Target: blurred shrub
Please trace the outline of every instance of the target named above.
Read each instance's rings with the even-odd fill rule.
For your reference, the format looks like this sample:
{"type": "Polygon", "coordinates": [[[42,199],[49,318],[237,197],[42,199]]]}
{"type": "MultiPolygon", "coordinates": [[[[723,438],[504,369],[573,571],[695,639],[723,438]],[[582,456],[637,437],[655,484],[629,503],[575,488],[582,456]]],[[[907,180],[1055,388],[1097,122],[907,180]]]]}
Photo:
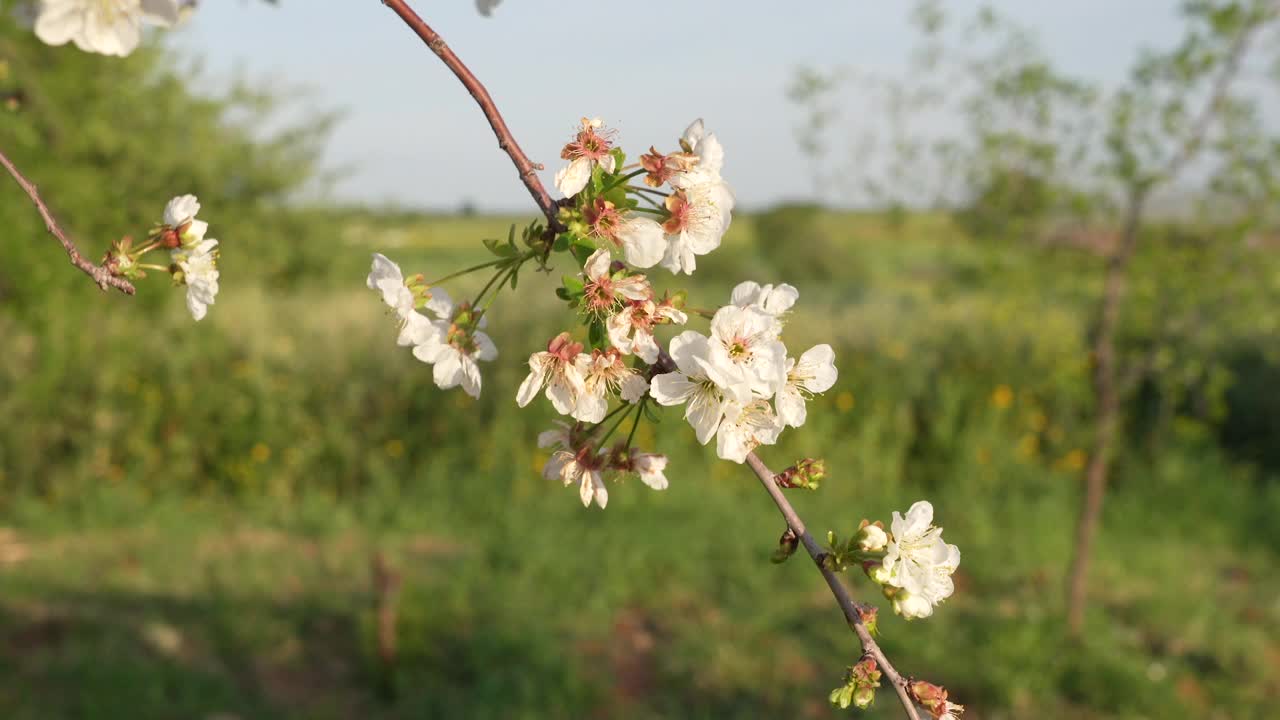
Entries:
{"type": "Polygon", "coordinates": [[[821,207],[813,204],[780,205],[755,217],[755,243],[761,257],[772,271],[785,278],[793,278],[790,282],[828,282],[841,273],[841,260],[848,255],[847,248],[848,236],[834,234],[823,222],[825,216],[821,207]]]}

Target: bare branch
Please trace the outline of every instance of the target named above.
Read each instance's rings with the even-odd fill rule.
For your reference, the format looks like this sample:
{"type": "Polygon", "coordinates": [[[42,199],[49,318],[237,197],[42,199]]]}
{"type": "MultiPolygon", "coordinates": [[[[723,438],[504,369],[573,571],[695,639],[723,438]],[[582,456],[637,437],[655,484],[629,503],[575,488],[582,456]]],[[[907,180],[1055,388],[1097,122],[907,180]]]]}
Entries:
{"type": "MultiPolygon", "coordinates": [[[[1215,77],[1206,103],[1197,117],[1191,124],[1191,129],[1176,153],[1157,176],[1156,182],[1172,179],[1195,157],[1219,113],[1233,82],[1238,75],[1242,61],[1246,54],[1252,40],[1261,26],[1258,21],[1249,24],[1233,39],[1218,75],[1215,77]]],[[[1277,12],[1274,7],[1271,12],[1277,12]]]]}
{"type": "Polygon", "coordinates": [[[907,682],[894,668],[862,620],[860,612],[861,605],[854,601],[848,590],[835,573],[823,566],[821,559],[824,553],[775,481],[775,475],[753,451],[747,455],[747,462],[778,508],[788,526],[799,538],[809,555],[814,561],[841,609],[850,628],[857,634],[864,651],[874,658],[882,672],[892,684],[909,718],[913,720],[921,720],[917,709],[907,689],[907,682]]]}
{"type": "Polygon", "coordinates": [[[36,186],[23,175],[2,151],[0,153],[0,162],[33,202],[44,221],[48,232],[58,240],[66,251],[72,264],[93,279],[103,291],[113,287],[125,294],[132,295],[136,292],[134,286],[124,278],[112,275],[107,268],[94,264],[83,256],[76,245],[66,234],[39,195],[36,186]]]}
{"type": "Polygon", "coordinates": [[[423,21],[404,0],[382,0],[383,4],[393,11],[421,38],[428,48],[444,62],[469,92],[483,111],[499,143],[499,147],[510,157],[518,172],[521,180],[546,218],[551,231],[556,234],[563,232],[564,228],[557,218],[557,207],[535,172],[542,167],[531,162],[515,140],[487,90],[433,29],[423,21]]]}

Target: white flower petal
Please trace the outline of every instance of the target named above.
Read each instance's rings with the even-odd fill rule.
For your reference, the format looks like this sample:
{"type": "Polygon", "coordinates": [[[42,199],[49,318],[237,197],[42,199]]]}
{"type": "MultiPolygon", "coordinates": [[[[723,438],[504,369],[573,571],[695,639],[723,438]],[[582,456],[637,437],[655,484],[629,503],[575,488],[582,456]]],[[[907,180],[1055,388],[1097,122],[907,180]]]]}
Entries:
{"type": "Polygon", "coordinates": [[[592,162],[586,158],[577,158],[568,165],[555,173],[555,184],[558,190],[566,197],[573,197],[583,190],[590,180],[592,169],[592,162]]]}
{"type": "Polygon", "coordinates": [[[637,217],[626,220],[618,229],[618,239],[622,243],[626,262],[637,268],[651,268],[662,260],[667,248],[665,234],[660,224],[651,218],[637,217]]]}

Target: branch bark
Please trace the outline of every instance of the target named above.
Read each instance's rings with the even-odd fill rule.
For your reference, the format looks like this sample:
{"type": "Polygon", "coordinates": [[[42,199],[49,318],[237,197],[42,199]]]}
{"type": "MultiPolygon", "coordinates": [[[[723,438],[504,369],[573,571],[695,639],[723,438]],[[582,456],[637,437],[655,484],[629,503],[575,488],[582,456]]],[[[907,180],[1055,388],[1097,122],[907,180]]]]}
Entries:
{"type": "Polygon", "coordinates": [[[68,237],[38,193],[37,187],[22,174],[4,153],[0,150],[0,162],[29,197],[45,222],[46,228],[61,244],[67,253],[71,263],[94,280],[103,291],[114,288],[128,295],[133,295],[136,291],[133,285],[126,279],[112,275],[104,266],[96,265],[84,257],[74,242],[68,237]]]}
{"type": "MultiPolygon", "coordinates": [[[[556,233],[564,230],[556,218],[556,205],[535,173],[533,165],[519,148],[494,103],[483,86],[444,42],[403,0],[382,0],[383,4],[392,9],[454,73],[481,107],[499,141],[499,145],[509,156],[519,172],[521,180],[548,221],[549,228],[556,233]]],[[[865,652],[872,656],[891,683],[910,720],[921,720],[907,689],[907,682],[893,667],[861,619],[858,605],[835,574],[821,565],[822,549],[807,531],[803,522],[775,482],[774,475],[755,454],[751,452],[746,460],[792,530],[798,536],[828,584],[850,627],[858,637],[865,652]]],[[[675,366],[668,354],[662,350],[654,368],[669,368],[675,366]]]]}
{"type": "Polygon", "coordinates": [[[535,172],[543,167],[531,162],[515,140],[492,99],[483,85],[431,27],[403,0],[381,0],[384,4],[399,16],[404,22],[455,75],[480,107],[498,140],[499,147],[509,156],[518,171],[520,179],[548,221],[548,226],[554,235],[565,230],[557,217],[557,207],[535,172]]]}
{"type": "Polygon", "coordinates": [[[848,590],[833,571],[823,567],[821,560],[823,550],[807,530],[804,523],[775,481],[775,475],[753,451],[747,455],[747,462],[778,508],[789,528],[796,534],[821,573],[842,611],[849,626],[859,638],[864,651],[874,658],[884,676],[889,679],[908,717],[914,720],[921,720],[916,707],[907,689],[907,682],[894,668],[862,620],[859,611],[861,607],[851,596],[848,590]]]}

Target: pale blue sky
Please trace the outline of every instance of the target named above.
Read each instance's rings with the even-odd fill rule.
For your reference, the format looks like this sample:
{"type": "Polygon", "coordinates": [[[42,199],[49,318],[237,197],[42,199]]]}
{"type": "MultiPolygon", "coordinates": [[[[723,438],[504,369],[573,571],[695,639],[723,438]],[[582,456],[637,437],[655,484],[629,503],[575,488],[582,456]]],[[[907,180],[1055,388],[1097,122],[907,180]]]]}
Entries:
{"type": "MultiPolygon", "coordinates": [[[[471,0],[419,0],[413,4],[487,85],[520,143],[534,161],[545,163],[547,181],[559,163],[558,153],[580,115],[599,115],[618,130],[621,144],[634,154],[653,144],[668,149],[689,120],[701,115],[727,148],[726,174],[743,205],[757,207],[808,193],[807,164],[797,151],[791,129],[799,117],[783,93],[796,66],[847,66],[891,72],[904,66],[915,37],[906,20],[910,3],[879,0],[768,1],[764,0],[646,0],[639,2],[564,0],[505,0],[489,19],[478,15],[471,0]]],[[[325,154],[329,165],[350,165],[355,173],[334,188],[337,199],[453,209],[466,199],[483,209],[527,209],[528,198],[474,103],[449,72],[379,0],[284,0],[276,8],[255,0],[204,2],[188,25],[171,38],[191,56],[204,60],[207,77],[216,84],[242,73],[253,80],[309,89],[313,103],[346,112],[325,154]]],[[[1140,46],[1168,43],[1177,37],[1176,0],[1000,0],[991,4],[1035,30],[1048,53],[1065,70],[1105,82],[1122,78],[1140,46]]],[[[947,5],[966,16],[979,4],[971,0],[954,0],[947,5]]]]}

